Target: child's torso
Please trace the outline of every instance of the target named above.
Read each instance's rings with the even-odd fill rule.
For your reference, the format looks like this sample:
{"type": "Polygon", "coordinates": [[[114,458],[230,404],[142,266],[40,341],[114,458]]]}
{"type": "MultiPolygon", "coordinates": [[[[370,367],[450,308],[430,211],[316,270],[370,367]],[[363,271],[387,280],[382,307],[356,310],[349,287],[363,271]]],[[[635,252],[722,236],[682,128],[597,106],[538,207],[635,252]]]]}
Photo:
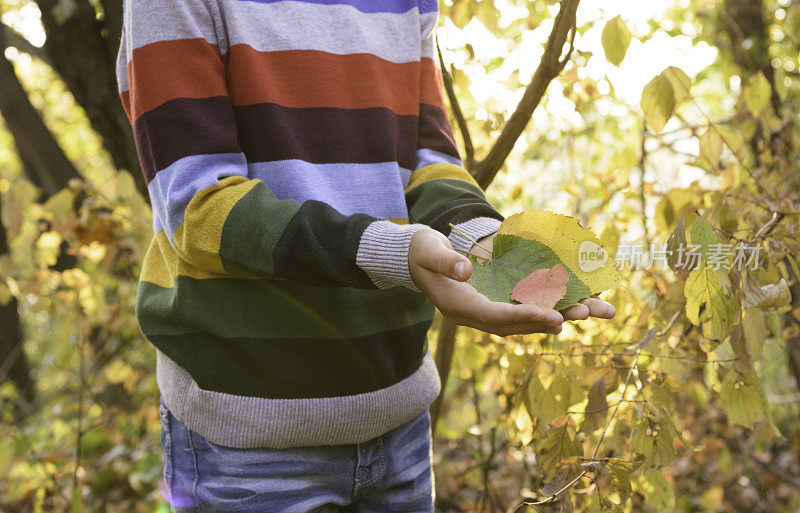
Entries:
{"type": "MultiPolygon", "coordinates": [[[[222,34],[217,34],[226,65],[228,89],[237,124],[239,144],[247,159],[251,177],[262,179],[279,198],[324,201],[346,215],[361,212],[380,218],[403,220],[409,218],[403,193],[417,160],[420,104],[433,93],[421,89],[421,74],[432,71],[431,59],[421,59],[423,44],[431,44],[426,36],[436,17],[436,3],[419,5],[417,0],[319,0],[313,1],[219,0],[222,34]]],[[[427,103],[439,103],[439,99],[427,99],[427,103]]]]}

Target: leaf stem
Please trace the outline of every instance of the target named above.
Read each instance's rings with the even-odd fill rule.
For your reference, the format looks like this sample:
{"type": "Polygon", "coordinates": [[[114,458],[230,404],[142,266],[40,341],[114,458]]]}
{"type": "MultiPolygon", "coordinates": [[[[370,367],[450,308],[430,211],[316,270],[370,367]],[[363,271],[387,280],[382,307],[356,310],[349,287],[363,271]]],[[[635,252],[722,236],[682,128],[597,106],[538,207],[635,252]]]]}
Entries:
{"type": "Polygon", "coordinates": [[[457,228],[451,223],[449,223],[449,226],[454,230],[466,238],[474,244],[491,254],[492,252],[470,237],[457,228]]]}
{"type": "Polygon", "coordinates": [[[468,251],[463,250],[456,248],[452,248],[456,251],[464,253],[464,254],[473,256],[482,260],[487,260],[486,257],[472,253],[468,251]]]}

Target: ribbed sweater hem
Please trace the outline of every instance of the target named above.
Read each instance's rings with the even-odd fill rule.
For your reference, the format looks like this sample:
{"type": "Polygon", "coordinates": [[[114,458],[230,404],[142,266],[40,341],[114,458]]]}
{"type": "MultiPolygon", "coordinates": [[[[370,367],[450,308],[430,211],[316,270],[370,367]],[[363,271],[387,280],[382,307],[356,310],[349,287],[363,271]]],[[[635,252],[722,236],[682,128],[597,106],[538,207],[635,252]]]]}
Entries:
{"type": "Polygon", "coordinates": [[[431,352],[427,352],[420,367],[410,376],[391,386],[369,393],[338,397],[298,399],[275,399],[236,395],[201,389],[186,370],[156,348],[157,354],[156,380],[165,404],[172,413],[191,430],[216,444],[236,448],[280,448],[361,443],[381,435],[422,413],[440,393],[441,384],[431,352]]]}

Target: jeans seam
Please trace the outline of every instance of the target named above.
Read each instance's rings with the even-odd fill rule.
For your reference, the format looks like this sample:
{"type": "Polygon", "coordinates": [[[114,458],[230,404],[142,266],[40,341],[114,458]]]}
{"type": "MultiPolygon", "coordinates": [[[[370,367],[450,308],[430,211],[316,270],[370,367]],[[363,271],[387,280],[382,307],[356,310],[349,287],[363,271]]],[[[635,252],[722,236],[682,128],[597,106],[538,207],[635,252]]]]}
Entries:
{"type": "Polygon", "coordinates": [[[174,466],[172,444],[172,429],[170,415],[168,410],[165,405],[161,404],[159,406],[160,415],[165,436],[163,452],[164,454],[165,465],[167,472],[164,472],[165,483],[165,487],[171,499],[174,495],[174,466]]]}
{"type": "Polygon", "coordinates": [[[204,513],[205,509],[197,493],[197,487],[199,479],[199,467],[197,463],[197,453],[194,446],[194,442],[193,433],[190,429],[186,428],[187,430],[189,446],[191,448],[194,476],[192,488],[193,498],[197,503],[197,507],[200,513],[204,513]]]}
{"type": "Polygon", "coordinates": [[[385,453],[382,436],[378,438],[380,456],[378,462],[379,460],[379,465],[371,478],[364,482],[359,484],[359,488],[365,487],[371,484],[375,481],[381,476],[383,471],[386,464],[385,457],[385,453]]]}

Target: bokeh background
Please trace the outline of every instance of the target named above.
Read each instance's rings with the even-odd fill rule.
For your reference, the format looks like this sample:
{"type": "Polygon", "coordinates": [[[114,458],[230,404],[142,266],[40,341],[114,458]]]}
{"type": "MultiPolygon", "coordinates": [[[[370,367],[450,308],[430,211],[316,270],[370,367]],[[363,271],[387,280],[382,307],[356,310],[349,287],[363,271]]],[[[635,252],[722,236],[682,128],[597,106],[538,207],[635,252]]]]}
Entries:
{"type": "MultiPolygon", "coordinates": [[[[758,266],[714,272],[648,265],[622,270],[623,287],[602,294],[618,308],[614,321],[569,323],[560,335],[497,337],[437,320],[429,335],[446,387],[434,408],[437,509],[444,512],[573,511],[800,512],[800,309],[798,213],[800,209],[800,3],[796,0],[448,0],[440,3],[439,37],[445,81],[452,86],[450,119],[467,166],[485,187],[490,201],[506,216],[531,208],[574,216],[598,235],[613,257],[618,248],[639,245],[647,256],[669,240],[698,242],[699,226],[711,226],[701,245],[759,252],[758,266]]],[[[134,312],[138,272],[152,234],[152,219],[129,126],[117,94],[114,66],[121,25],[121,0],[0,0],[0,342],[0,512],[169,512],[160,492],[161,461],[154,351],[138,330],[134,312]]]]}

